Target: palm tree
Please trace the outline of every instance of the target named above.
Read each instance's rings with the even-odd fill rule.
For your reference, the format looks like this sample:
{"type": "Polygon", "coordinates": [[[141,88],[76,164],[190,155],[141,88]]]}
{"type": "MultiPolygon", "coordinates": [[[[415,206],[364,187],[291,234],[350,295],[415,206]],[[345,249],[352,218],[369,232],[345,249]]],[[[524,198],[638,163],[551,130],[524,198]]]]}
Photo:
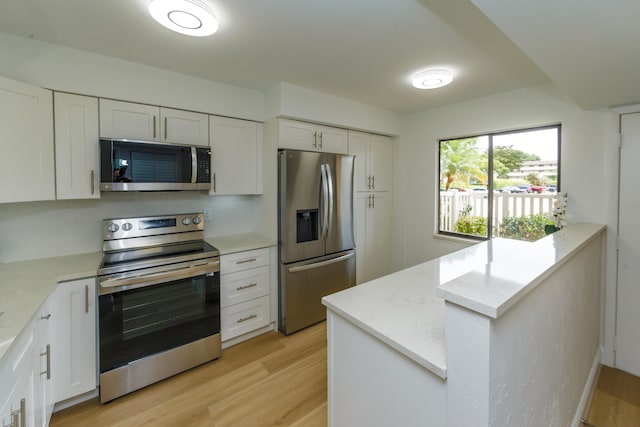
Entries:
{"type": "Polygon", "coordinates": [[[486,169],[487,165],[483,162],[481,154],[476,147],[477,138],[465,138],[445,141],[440,141],[440,167],[441,181],[446,178],[445,185],[445,190],[448,191],[451,184],[457,180],[469,185],[469,179],[473,178],[481,182],[486,185],[487,179],[486,169]]]}

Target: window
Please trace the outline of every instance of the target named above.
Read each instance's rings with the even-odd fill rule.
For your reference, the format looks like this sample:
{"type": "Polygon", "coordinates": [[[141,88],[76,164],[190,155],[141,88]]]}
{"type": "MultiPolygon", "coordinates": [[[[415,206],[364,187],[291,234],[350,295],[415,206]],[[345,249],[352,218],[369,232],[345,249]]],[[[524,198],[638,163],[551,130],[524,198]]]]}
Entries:
{"type": "Polygon", "coordinates": [[[439,201],[438,230],[440,234],[456,235],[478,239],[489,239],[495,236],[533,241],[545,236],[545,225],[552,224],[551,215],[555,195],[560,187],[560,125],[542,127],[443,140],[439,141],[439,201]]]}

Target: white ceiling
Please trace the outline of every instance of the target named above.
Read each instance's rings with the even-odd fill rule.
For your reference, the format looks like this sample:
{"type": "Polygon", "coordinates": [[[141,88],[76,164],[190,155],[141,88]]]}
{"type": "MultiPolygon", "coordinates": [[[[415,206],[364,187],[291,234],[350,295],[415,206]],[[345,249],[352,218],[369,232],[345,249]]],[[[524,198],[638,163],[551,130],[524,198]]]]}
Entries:
{"type": "Polygon", "coordinates": [[[208,0],[220,22],[220,31],[208,38],[194,38],[171,32],[153,21],[145,10],[149,0],[0,0],[0,31],[141,63],[246,88],[265,91],[282,81],[402,113],[411,113],[547,81],[549,77],[581,105],[590,108],[640,102],[640,86],[632,77],[640,75],[638,25],[632,25],[632,16],[640,16],[638,0],[587,1],[513,0],[509,2],[484,0],[208,0]],[[446,67],[453,70],[455,79],[451,85],[437,90],[417,90],[410,86],[411,74],[429,67],[446,67]],[[635,54],[630,67],[617,67],[616,80],[595,91],[592,87],[613,74],[601,71],[626,54],[635,54]],[[598,20],[595,32],[591,16],[603,17],[600,4],[624,3],[628,9],[606,15],[610,19],[598,20]],[[623,46],[610,46],[608,40],[630,37],[636,35],[623,46]],[[510,36],[511,40],[476,7],[474,2],[510,36]],[[582,12],[572,14],[571,4],[582,12]],[[583,8],[584,3],[598,4],[583,8]],[[613,20],[620,13],[620,21],[613,20]]]}

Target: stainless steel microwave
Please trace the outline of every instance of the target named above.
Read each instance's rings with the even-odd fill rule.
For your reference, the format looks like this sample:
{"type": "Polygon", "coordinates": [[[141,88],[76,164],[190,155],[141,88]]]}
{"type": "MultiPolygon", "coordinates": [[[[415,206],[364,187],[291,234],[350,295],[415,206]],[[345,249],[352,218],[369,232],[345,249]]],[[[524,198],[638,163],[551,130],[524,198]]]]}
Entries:
{"type": "Polygon", "coordinates": [[[100,139],[101,182],[100,187],[101,191],[166,191],[189,190],[209,190],[211,186],[211,152],[209,147],[195,146],[121,139],[100,139]]]}

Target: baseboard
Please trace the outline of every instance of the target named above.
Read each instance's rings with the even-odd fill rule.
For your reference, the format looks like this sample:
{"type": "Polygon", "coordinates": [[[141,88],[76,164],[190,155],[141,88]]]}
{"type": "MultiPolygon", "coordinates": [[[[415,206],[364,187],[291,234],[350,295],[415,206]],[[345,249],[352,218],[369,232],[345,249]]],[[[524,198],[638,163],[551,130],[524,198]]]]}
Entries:
{"type": "Polygon", "coordinates": [[[90,400],[99,396],[99,388],[96,389],[60,402],[56,403],[53,409],[53,412],[57,412],[62,410],[76,405],[85,401],[90,400]]]}
{"type": "Polygon", "coordinates": [[[571,427],[584,427],[580,420],[582,419],[586,419],[595,390],[598,376],[600,370],[601,354],[599,346],[594,358],[592,366],[574,417],[571,427]]]}

